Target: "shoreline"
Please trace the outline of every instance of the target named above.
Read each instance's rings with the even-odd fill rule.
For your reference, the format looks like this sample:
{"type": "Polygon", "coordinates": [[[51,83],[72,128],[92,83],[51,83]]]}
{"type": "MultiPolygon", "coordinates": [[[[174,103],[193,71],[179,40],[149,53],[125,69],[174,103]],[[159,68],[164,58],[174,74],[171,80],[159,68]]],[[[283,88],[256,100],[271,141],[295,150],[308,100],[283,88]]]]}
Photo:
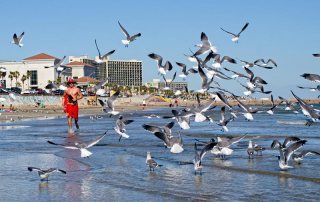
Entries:
{"type": "MultiPolygon", "coordinates": [[[[11,112],[6,106],[5,111],[0,111],[0,123],[18,120],[38,118],[61,117],[66,117],[66,116],[61,105],[46,105],[45,108],[40,108],[33,105],[28,105],[18,104],[14,106],[17,110],[11,112]]],[[[115,107],[119,112],[138,110],[146,110],[154,108],[159,108],[163,107],[170,108],[169,105],[170,103],[162,101],[152,102],[147,101],[145,107],[142,106],[142,102],[132,102],[130,98],[122,98],[117,102],[115,103],[115,107]]],[[[87,115],[104,114],[100,105],[79,105],[79,116],[87,115]]],[[[263,106],[271,106],[272,104],[270,100],[241,100],[244,104],[252,106],[256,105],[263,106]]],[[[197,101],[193,100],[184,100],[178,99],[178,107],[188,107],[197,106],[197,101]]],[[[320,99],[308,99],[310,100],[304,100],[309,104],[320,104],[320,99]]],[[[238,102],[234,100],[230,100],[229,103],[233,106],[237,106],[238,102]]],[[[220,101],[215,101],[214,105],[218,106],[222,106],[224,104],[220,101]]],[[[206,103],[210,100],[201,100],[201,103],[206,103]]],[[[277,104],[281,101],[275,99],[275,104],[277,104]]],[[[174,105],[171,107],[175,107],[174,105]]]]}

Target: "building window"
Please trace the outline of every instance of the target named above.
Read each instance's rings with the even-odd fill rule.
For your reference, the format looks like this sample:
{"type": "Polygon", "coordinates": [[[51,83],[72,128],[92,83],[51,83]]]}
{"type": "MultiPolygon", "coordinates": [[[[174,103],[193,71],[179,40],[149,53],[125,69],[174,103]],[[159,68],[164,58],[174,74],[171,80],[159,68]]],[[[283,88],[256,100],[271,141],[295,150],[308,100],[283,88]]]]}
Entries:
{"type": "Polygon", "coordinates": [[[30,73],[31,71],[30,84],[33,85],[38,85],[38,83],[37,70],[31,70],[30,73]]]}

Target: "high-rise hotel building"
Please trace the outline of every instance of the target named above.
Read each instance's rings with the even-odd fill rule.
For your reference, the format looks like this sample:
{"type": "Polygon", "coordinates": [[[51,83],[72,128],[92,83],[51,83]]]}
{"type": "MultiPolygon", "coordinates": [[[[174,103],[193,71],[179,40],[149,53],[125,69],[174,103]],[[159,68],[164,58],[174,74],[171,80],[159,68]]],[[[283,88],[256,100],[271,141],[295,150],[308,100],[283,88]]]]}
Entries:
{"type": "Polygon", "coordinates": [[[127,86],[142,86],[142,61],[132,60],[109,60],[111,59],[104,60],[98,64],[94,62],[96,61],[87,57],[89,56],[83,56],[77,57],[71,56],[68,61],[77,61],[82,62],[94,65],[98,68],[96,68],[94,77],[98,80],[102,81],[103,80],[109,79],[108,82],[113,84],[127,86]]]}
{"type": "Polygon", "coordinates": [[[142,61],[132,60],[122,60],[124,61],[118,60],[109,60],[107,61],[106,62],[106,77],[109,78],[109,83],[112,83],[117,85],[130,86],[141,86],[142,84],[142,61]]]}

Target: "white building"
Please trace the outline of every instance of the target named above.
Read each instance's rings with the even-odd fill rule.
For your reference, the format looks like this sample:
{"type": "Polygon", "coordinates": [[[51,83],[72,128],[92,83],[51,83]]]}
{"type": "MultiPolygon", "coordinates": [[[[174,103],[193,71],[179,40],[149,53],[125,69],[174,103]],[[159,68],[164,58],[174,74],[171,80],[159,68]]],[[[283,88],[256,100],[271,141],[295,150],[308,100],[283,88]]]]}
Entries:
{"type": "Polygon", "coordinates": [[[92,65],[86,63],[75,61],[74,61],[64,65],[70,67],[72,70],[72,77],[73,79],[77,79],[81,77],[87,76],[91,77],[95,77],[95,73],[96,67],[92,65]]]}
{"type": "MultiPolygon", "coordinates": [[[[3,84],[2,88],[16,87],[16,83],[20,83],[22,89],[31,88],[44,88],[48,83],[48,81],[57,81],[58,75],[56,69],[52,68],[44,68],[47,67],[53,66],[55,59],[59,59],[55,57],[44,53],[41,53],[24,59],[20,62],[13,61],[11,62],[0,62],[0,66],[6,68],[6,74],[1,83],[3,84]],[[25,75],[27,76],[27,71],[31,72],[30,73],[30,77],[23,84],[21,80],[22,76],[25,75]],[[9,78],[10,72],[15,72],[19,72],[19,77],[11,79],[9,78]]],[[[64,81],[71,76],[71,72],[66,72],[61,74],[62,81],[64,81]]]]}
{"type": "MultiPolygon", "coordinates": [[[[20,62],[13,61],[11,62],[0,62],[0,67],[7,69],[6,70],[6,74],[3,80],[0,76],[1,83],[1,88],[5,88],[16,87],[16,84],[20,83],[22,89],[36,88],[40,88],[44,89],[49,81],[57,81],[58,75],[56,69],[52,68],[46,68],[54,65],[54,61],[59,58],[43,53],[41,53],[24,59],[20,62]],[[19,76],[16,83],[16,77],[11,80],[9,77],[10,72],[15,72],[19,72],[19,76]],[[30,77],[23,84],[21,80],[22,76],[25,75],[27,76],[27,71],[31,72],[30,73],[30,77]]],[[[75,79],[86,76],[94,77],[95,66],[81,62],[73,61],[65,65],[71,68],[64,71],[60,74],[61,82],[65,82],[71,77],[75,79]]]]}

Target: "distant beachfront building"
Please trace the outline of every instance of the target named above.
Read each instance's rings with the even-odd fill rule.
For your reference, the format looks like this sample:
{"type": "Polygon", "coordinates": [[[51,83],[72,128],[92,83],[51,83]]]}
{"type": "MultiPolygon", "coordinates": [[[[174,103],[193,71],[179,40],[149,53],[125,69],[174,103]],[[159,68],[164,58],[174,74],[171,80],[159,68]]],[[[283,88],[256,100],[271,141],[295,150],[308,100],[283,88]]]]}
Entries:
{"type": "Polygon", "coordinates": [[[89,64],[95,65],[97,67],[95,71],[95,78],[98,80],[105,80],[109,78],[108,82],[116,85],[129,86],[142,86],[142,61],[132,60],[111,60],[108,58],[102,61],[101,63],[97,64],[95,60],[91,59],[87,56],[79,56],[81,57],[70,56],[69,59],[70,62],[76,61],[83,62],[89,64]]]}
{"type": "MultiPolygon", "coordinates": [[[[9,78],[10,72],[19,72],[19,75],[17,79],[17,83],[20,83],[23,89],[32,88],[43,88],[47,85],[49,81],[53,82],[58,80],[58,72],[53,68],[46,68],[54,65],[54,61],[59,58],[43,53],[38,54],[24,59],[20,62],[12,61],[0,62],[0,67],[6,68],[6,74],[3,80],[0,76],[1,84],[1,88],[16,87],[16,78],[11,79],[9,78]],[[26,77],[29,70],[30,77],[24,81],[24,85],[21,79],[24,74],[26,77]]],[[[71,67],[64,71],[60,74],[61,82],[66,82],[69,78],[73,78],[77,79],[86,76],[90,76],[94,75],[96,67],[90,64],[75,61],[73,62],[69,62],[66,66],[71,67]]]]}
{"type": "Polygon", "coordinates": [[[120,61],[122,60],[108,60],[106,64],[106,74],[108,79],[109,77],[109,83],[126,86],[141,86],[142,84],[142,61],[132,60],[126,60],[120,61]]]}
{"type": "MultiPolygon", "coordinates": [[[[181,91],[185,91],[186,87],[188,87],[188,83],[186,82],[170,82],[170,80],[168,80],[168,88],[169,86],[171,90],[175,91],[179,90],[181,91]]],[[[146,83],[146,86],[156,88],[161,90],[161,89],[165,88],[165,82],[161,82],[160,79],[153,79],[153,81],[151,82],[146,83]]]]}
{"type": "MultiPolygon", "coordinates": [[[[52,68],[44,68],[47,66],[53,66],[55,61],[56,57],[43,53],[42,53],[23,59],[21,62],[13,61],[0,62],[0,66],[6,68],[6,74],[4,78],[0,78],[1,80],[2,88],[16,87],[16,83],[20,83],[23,89],[30,88],[44,88],[48,83],[48,81],[53,81],[57,80],[58,76],[56,69],[52,68]],[[19,72],[19,76],[17,78],[10,79],[10,72],[15,72],[19,72]],[[23,75],[27,76],[27,71],[29,71],[30,78],[26,79],[23,84],[21,80],[23,75]]],[[[63,81],[67,80],[67,78],[71,76],[71,71],[64,71],[61,75],[61,80],[63,81]]]]}

